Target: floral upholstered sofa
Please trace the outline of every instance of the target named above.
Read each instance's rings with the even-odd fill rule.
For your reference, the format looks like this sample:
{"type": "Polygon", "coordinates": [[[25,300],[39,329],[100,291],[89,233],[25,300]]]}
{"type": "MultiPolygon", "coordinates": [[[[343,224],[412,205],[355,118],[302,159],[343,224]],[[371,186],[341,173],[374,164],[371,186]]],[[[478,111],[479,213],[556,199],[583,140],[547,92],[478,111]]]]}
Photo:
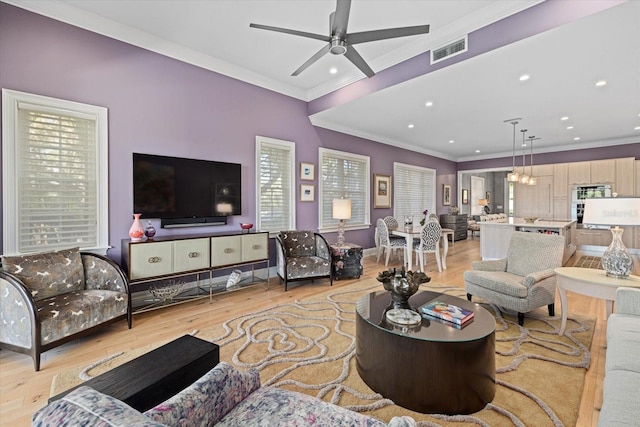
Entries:
{"type": "Polygon", "coordinates": [[[81,251],[77,248],[17,256],[3,256],[0,277],[0,348],[28,354],[32,357],[35,370],[39,371],[41,353],[115,321],[126,318],[131,329],[131,302],[128,281],[119,266],[104,256],[81,251]]]}
{"type": "Polygon", "coordinates": [[[375,418],[360,414],[307,395],[274,387],[260,387],[259,373],[255,369],[244,373],[237,370],[225,362],[221,362],[197,381],[168,400],[150,409],[143,414],[114,398],[98,392],[88,387],[80,387],[59,400],[53,401],[33,415],[32,426],[59,426],[60,420],[65,420],[65,425],[116,426],[130,427],[147,426],[232,426],[236,427],[259,426],[353,426],[372,427],[383,426],[404,427],[415,426],[415,421],[409,417],[395,417],[387,424],[375,418]]]}

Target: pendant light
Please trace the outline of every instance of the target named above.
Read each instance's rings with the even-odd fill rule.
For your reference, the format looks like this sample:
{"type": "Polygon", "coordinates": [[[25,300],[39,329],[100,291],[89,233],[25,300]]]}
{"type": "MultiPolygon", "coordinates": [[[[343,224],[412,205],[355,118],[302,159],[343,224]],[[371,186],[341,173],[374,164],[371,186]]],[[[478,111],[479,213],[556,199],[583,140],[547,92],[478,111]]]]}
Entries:
{"type": "Polygon", "coordinates": [[[532,186],[537,184],[537,178],[533,176],[533,142],[535,139],[539,139],[540,138],[535,138],[535,136],[529,136],[530,150],[530,176],[527,185],[531,185],[532,186]]]}
{"type": "Polygon", "coordinates": [[[523,150],[523,157],[522,174],[519,179],[519,183],[523,184],[527,184],[529,180],[529,176],[527,175],[526,174],[526,169],[525,146],[526,148],[525,135],[528,129],[522,129],[521,131],[523,136],[523,140],[522,144],[523,150]]]}
{"type": "Polygon", "coordinates": [[[515,166],[515,153],[516,131],[516,126],[519,122],[517,121],[522,119],[520,118],[513,119],[505,120],[505,122],[510,122],[513,126],[513,136],[512,159],[512,171],[507,176],[507,180],[510,182],[519,182],[520,174],[516,171],[515,166]]]}

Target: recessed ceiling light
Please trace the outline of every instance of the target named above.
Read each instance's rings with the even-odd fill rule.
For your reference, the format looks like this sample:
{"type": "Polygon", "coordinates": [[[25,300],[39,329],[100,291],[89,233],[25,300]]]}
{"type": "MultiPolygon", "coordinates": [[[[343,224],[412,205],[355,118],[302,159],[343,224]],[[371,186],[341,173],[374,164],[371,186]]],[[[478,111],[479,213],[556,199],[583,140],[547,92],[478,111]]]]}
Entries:
{"type": "Polygon", "coordinates": [[[408,127],[409,128],[411,129],[414,128],[414,124],[409,124],[408,127]]]}
{"type": "Polygon", "coordinates": [[[452,143],[454,143],[454,140],[449,140],[448,142],[451,144],[452,143]]]}
{"type": "Polygon", "coordinates": [[[427,101],[425,104],[426,107],[430,107],[433,106],[433,102],[431,101],[427,101]]]}
{"type": "Polygon", "coordinates": [[[568,116],[564,116],[560,118],[562,119],[560,120],[565,121],[569,119],[569,118],[568,116]]]}
{"type": "Polygon", "coordinates": [[[608,83],[607,82],[606,80],[601,80],[597,81],[595,85],[598,87],[604,86],[608,83]]]}
{"type": "Polygon", "coordinates": [[[640,130],[640,126],[637,126],[633,129],[636,130],[640,130]]]}
{"type": "Polygon", "coordinates": [[[573,129],[575,127],[571,126],[567,126],[566,129],[569,130],[573,129]]]}
{"type": "Polygon", "coordinates": [[[526,81],[530,79],[530,76],[526,74],[522,75],[519,78],[520,81],[526,81]]]}
{"type": "Polygon", "coordinates": [[[478,149],[474,151],[476,152],[474,153],[480,153],[480,150],[478,149]]]}
{"type": "Polygon", "coordinates": [[[329,70],[331,74],[336,74],[338,70],[336,69],[338,68],[333,67],[331,68],[329,69],[331,70],[329,70]]]}
{"type": "Polygon", "coordinates": [[[574,140],[577,141],[581,139],[580,137],[574,137],[574,140]]]}

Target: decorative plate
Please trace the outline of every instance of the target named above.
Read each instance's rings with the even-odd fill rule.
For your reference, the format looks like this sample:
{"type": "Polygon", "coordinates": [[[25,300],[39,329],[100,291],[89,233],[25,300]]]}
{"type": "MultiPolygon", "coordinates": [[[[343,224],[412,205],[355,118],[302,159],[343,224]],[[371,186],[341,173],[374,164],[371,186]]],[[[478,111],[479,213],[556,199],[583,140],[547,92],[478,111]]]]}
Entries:
{"type": "Polygon", "coordinates": [[[422,318],[420,314],[412,310],[404,309],[393,309],[386,312],[386,319],[397,324],[406,325],[413,325],[421,323],[422,318]]]}

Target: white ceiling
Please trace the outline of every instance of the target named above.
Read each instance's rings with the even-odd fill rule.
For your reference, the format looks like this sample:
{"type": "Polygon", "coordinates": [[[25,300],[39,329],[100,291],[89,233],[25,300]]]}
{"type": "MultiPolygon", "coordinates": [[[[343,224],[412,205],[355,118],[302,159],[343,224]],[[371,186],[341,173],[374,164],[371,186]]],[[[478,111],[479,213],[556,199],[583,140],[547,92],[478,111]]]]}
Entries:
{"type": "MultiPolygon", "coordinates": [[[[523,118],[517,129],[528,128],[527,136],[535,135],[534,153],[640,142],[640,98],[640,1],[631,1],[599,13],[316,114],[311,119],[316,125],[456,161],[511,156],[513,127],[502,121],[515,117],[523,118]],[[609,84],[596,88],[595,82],[604,78],[609,84]],[[525,73],[532,77],[524,83],[517,78],[525,73]],[[433,101],[433,107],[425,108],[425,101],[433,101]]],[[[295,78],[290,74],[324,45],[321,41],[249,28],[250,22],[327,35],[329,15],[335,8],[335,0],[91,0],[2,0],[9,3],[306,101],[312,100],[364,77],[345,57],[327,55],[295,78]],[[339,70],[334,76],[327,71],[333,66],[339,70]]],[[[538,3],[540,0],[454,0],[353,0],[348,28],[350,32],[406,26],[431,24],[430,34],[361,44],[356,49],[375,71],[379,71],[538,3]]],[[[517,132],[518,149],[522,140],[521,132],[517,132]]]]}

